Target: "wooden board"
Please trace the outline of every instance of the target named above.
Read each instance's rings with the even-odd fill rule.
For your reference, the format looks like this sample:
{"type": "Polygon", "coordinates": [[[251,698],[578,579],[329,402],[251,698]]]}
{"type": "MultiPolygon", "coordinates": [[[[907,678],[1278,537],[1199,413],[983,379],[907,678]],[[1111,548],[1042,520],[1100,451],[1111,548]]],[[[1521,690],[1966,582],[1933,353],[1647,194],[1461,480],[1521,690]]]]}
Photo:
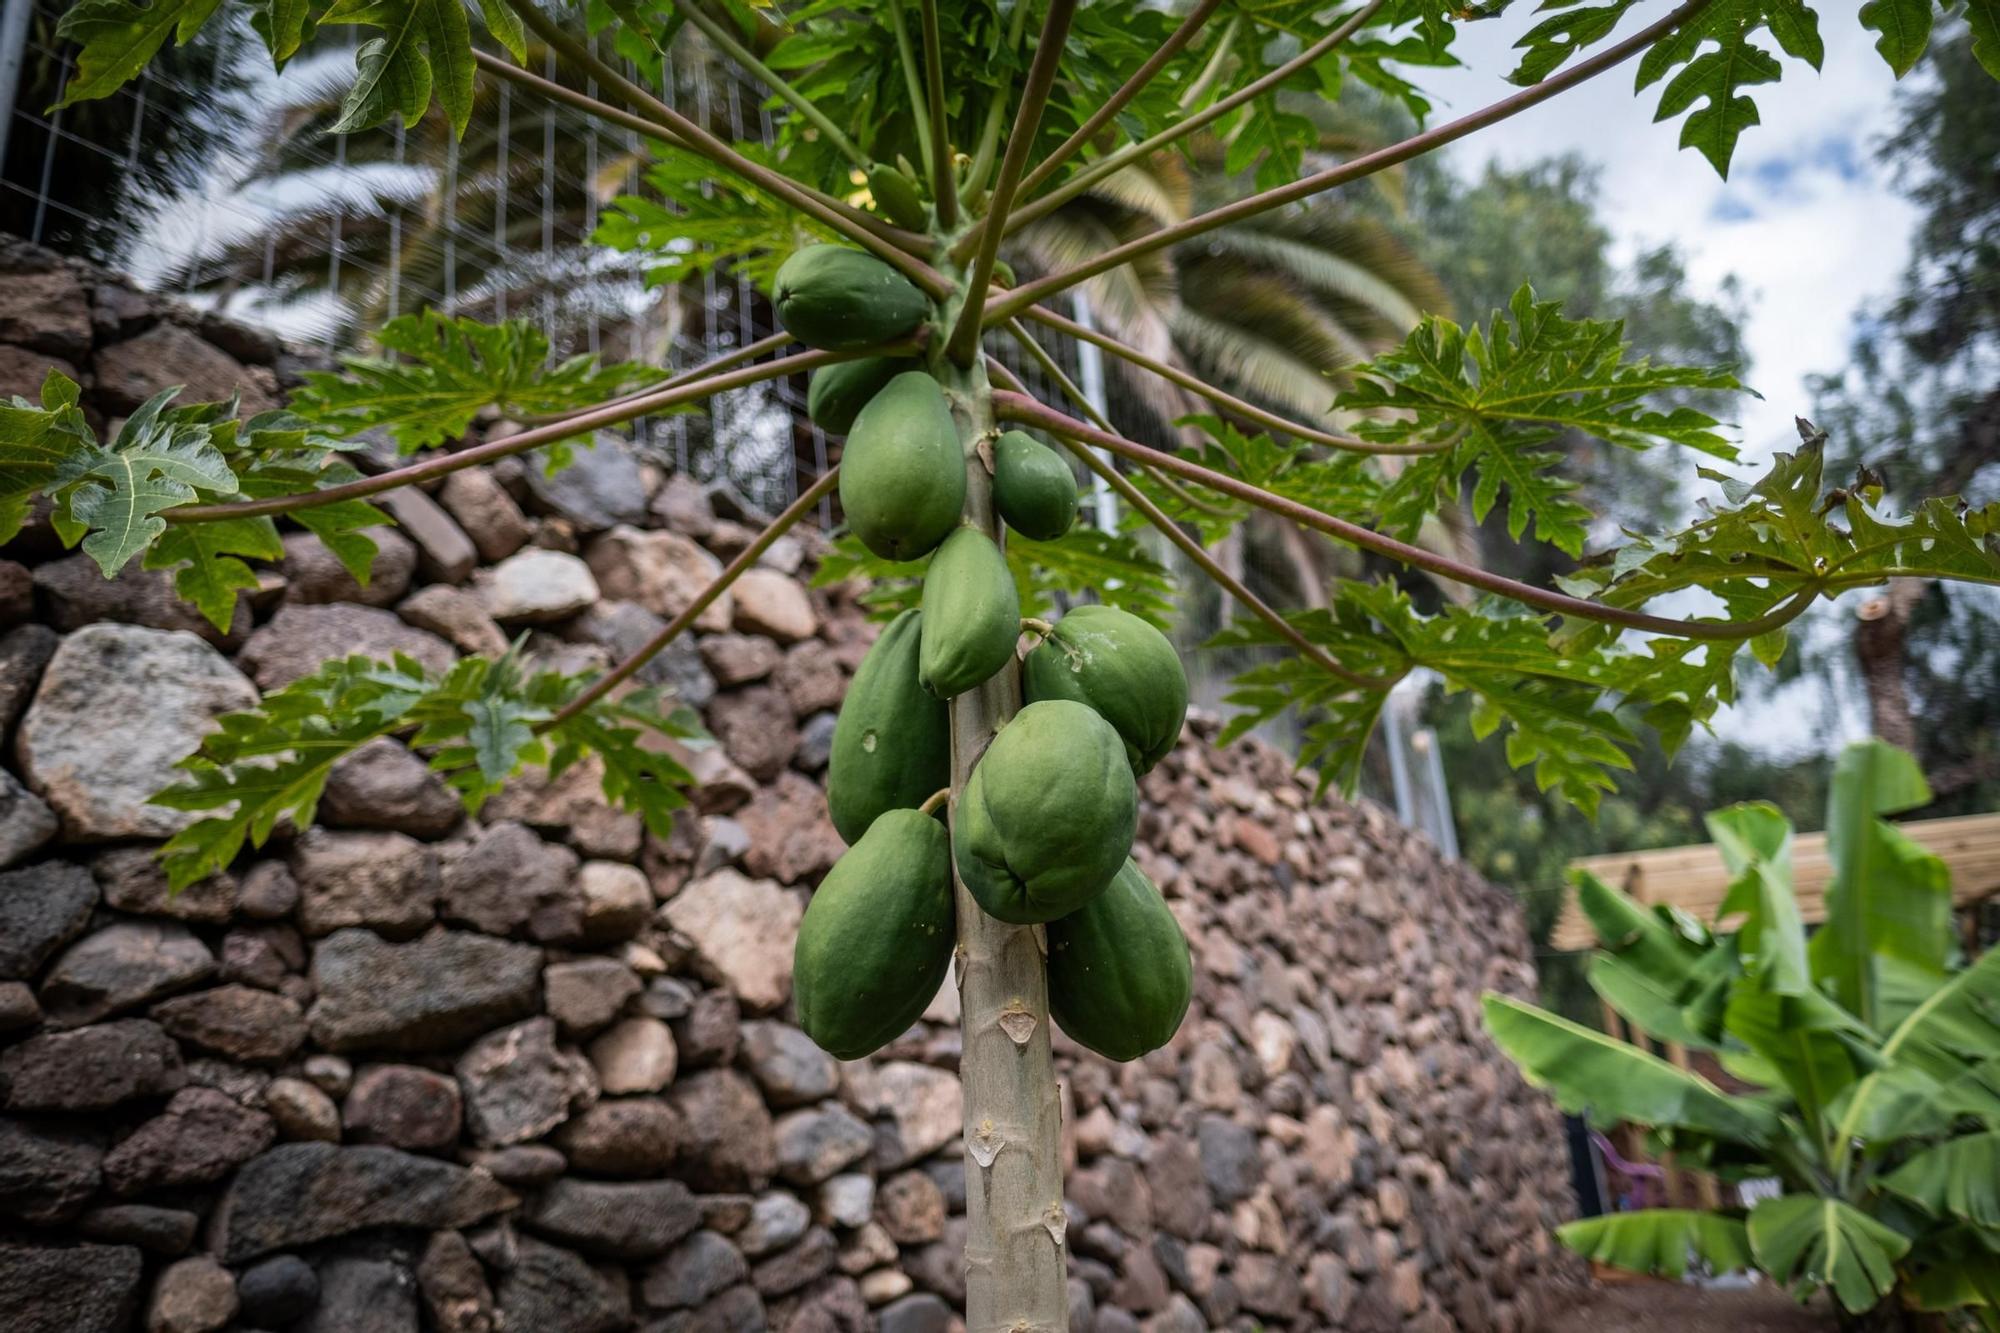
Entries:
{"type": "MultiPolygon", "coordinates": [[[[1719,852],[1712,844],[1697,845],[1581,858],[1570,863],[1570,870],[1587,870],[1646,904],[1669,904],[1680,908],[1711,924],[1730,882],[1719,852]]],[[[1901,823],[1899,827],[1914,840],[1944,860],[1950,869],[1954,900],[1961,906],[2000,893],[2000,813],[1901,823]]],[[[1833,873],[1824,833],[1798,835],[1792,844],[1795,882],[1802,918],[1810,925],[1825,919],[1824,894],[1833,873]]],[[[1551,948],[1568,951],[1594,947],[1596,940],[1570,889],[1566,890],[1563,911],[1551,938],[1551,948]]]]}

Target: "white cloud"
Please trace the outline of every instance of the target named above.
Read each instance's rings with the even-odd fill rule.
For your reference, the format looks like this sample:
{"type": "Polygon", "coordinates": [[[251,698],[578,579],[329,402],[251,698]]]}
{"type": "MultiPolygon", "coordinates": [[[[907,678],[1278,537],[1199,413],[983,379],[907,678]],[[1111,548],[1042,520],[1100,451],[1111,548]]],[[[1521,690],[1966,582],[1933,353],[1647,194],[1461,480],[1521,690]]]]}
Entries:
{"type": "MultiPolygon", "coordinates": [[[[1794,443],[1792,417],[1807,410],[1804,376],[1840,368],[1845,359],[1851,315],[1858,305],[1891,289],[1905,262],[1915,213],[1892,189],[1873,155],[1874,141],[1892,124],[1893,77],[1851,15],[1829,6],[1821,22],[1827,50],[1821,72],[1786,57],[1782,83],[1752,90],[1764,122],[1744,133],[1726,183],[1696,151],[1678,149],[1680,122],[1653,123],[1658,87],[1633,95],[1633,61],[1448,149],[1462,170],[1475,171],[1489,160],[1517,166],[1549,155],[1574,152],[1603,167],[1602,213],[1624,257],[1666,241],[1683,250],[1697,290],[1712,292],[1732,273],[1743,281],[1750,307],[1745,336],[1753,361],[1748,379],[1765,397],[1745,403],[1741,424],[1751,457],[1794,443]]],[[[1422,84],[1437,95],[1440,118],[1463,114],[1513,91],[1503,78],[1517,60],[1510,46],[1529,23],[1510,19],[1468,24],[1460,48],[1468,68],[1427,74],[1422,84]]]]}

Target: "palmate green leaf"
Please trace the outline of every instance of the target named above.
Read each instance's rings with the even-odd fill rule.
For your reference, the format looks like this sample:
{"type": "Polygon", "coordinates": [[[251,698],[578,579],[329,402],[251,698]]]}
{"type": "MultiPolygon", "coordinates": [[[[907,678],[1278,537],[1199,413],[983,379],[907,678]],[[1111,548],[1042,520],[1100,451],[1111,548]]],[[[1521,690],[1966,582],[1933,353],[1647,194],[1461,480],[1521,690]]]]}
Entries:
{"type": "Polygon", "coordinates": [[[1971,32],[1973,54],[1984,69],[1996,79],[2000,79],[2000,0],[1966,0],[1960,14],[1971,32]]]}
{"type": "MultiPolygon", "coordinates": [[[[652,258],[645,275],[649,286],[671,286],[727,263],[765,291],[769,289],[778,266],[795,250],[808,243],[838,238],[782,203],[732,176],[718,173],[708,160],[665,145],[657,145],[644,176],[652,194],[617,196],[600,220],[592,240],[615,250],[646,253],[652,258]]],[[[762,143],[737,142],[733,149],[750,160],[775,169],[784,164],[762,143]]]]}
{"type": "Polygon", "coordinates": [[[1746,1270],[1753,1263],[1748,1235],[1743,1220],[1695,1210],[1657,1208],[1610,1214],[1569,1223],[1556,1230],[1557,1239],[1584,1258],[1625,1271],[1679,1279],[1687,1274],[1691,1256],[1709,1273],[1718,1275],[1746,1270]]]}
{"type": "MultiPolygon", "coordinates": [[[[1328,780],[1351,784],[1386,690],[1413,667],[1427,667],[1441,675],[1447,690],[1474,694],[1473,726],[1482,737],[1504,727],[1510,764],[1533,768],[1538,784],[1589,811],[1614,783],[1613,772],[1629,768],[1634,736],[1626,711],[1675,729],[1670,741],[1712,714],[1718,700],[1729,698],[1727,647],[1717,653],[1719,665],[1694,657],[1684,641],[1654,640],[1634,650],[1606,640],[1576,652],[1552,648],[1547,621],[1512,604],[1491,600],[1426,617],[1392,584],[1343,583],[1335,586],[1329,608],[1290,614],[1287,621],[1341,664],[1380,683],[1370,689],[1337,679],[1296,652],[1238,676],[1226,701],[1246,710],[1224,730],[1231,738],[1294,707],[1306,720],[1301,763],[1321,766],[1328,780]]],[[[1242,621],[1211,640],[1218,647],[1281,646],[1286,642],[1260,622],[1242,621]]]]}
{"type": "Polygon", "coordinates": [[[75,71],[66,83],[58,107],[107,96],[139,74],[171,34],[183,46],[204,26],[217,8],[220,0],[155,0],[143,6],[131,0],[82,0],[64,12],[55,29],[59,39],[79,45],[75,71]]]}
{"type": "Polygon", "coordinates": [[[205,815],[166,843],[161,853],[171,883],[179,888],[227,868],[247,843],[261,847],[281,824],[310,825],[330,770],[340,759],[380,736],[401,736],[429,753],[429,763],[474,813],[512,776],[531,764],[557,772],[593,754],[603,763],[605,796],[665,837],[693,779],[676,757],[657,748],[654,736],[695,743],[703,738],[690,713],[668,707],[655,692],[642,692],[599,702],[551,728],[539,728],[589,685],[590,676],[527,670],[513,651],[498,660],[464,657],[440,674],[401,654],[386,662],[359,656],[324,663],[316,672],[264,696],[256,708],[223,716],[196,752],[179,765],[188,778],[153,797],[155,803],[205,815]]]}
{"type": "Polygon", "coordinates": [[[489,409],[515,417],[551,416],[592,406],[627,390],[662,378],[658,370],[629,363],[598,367],[589,356],[576,356],[551,366],[549,339],[539,328],[523,320],[492,324],[425,311],[390,321],[374,335],[384,355],[346,357],[341,372],[307,372],[307,383],[293,398],[292,410],[314,426],[335,435],[353,436],[371,430],[387,430],[405,454],[464,436],[480,413],[489,409]]]}
{"type": "Polygon", "coordinates": [[[1486,1023],[1494,1039],[1534,1085],[1549,1089],[1566,1111],[1585,1112],[1602,1124],[1626,1119],[1647,1126],[1685,1129],[1750,1145],[1769,1144],[1781,1133],[1777,1115],[1759,1102],[1726,1094],[1705,1079],[1638,1048],[1515,999],[1490,992],[1484,998],[1486,1023]]]}
{"type": "Polygon", "coordinates": [[[259,586],[257,575],[242,558],[282,561],[286,551],[273,521],[265,517],[176,525],[164,531],[145,554],[145,568],[174,570],[174,586],[179,595],[194,606],[219,632],[228,633],[235,617],[239,594],[255,592],[259,586]]]}
{"type": "MultiPolygon", "coordinates": [[[[2000,502],[1969,510],[1942,499],[1926,500],[1904,516],[1885,513],[1880,480],[1864,470],[1852,486],[1828,488],[1823,479],[1825,437],[1802,422],[1805,442],[1796,453],[1776,453],[1768,471],[1750,483],[1705,470],[1703,475],[1720,484],[1721,496],[1703,502],[1704,516],[1681,531],[1656,537],[1633,535],[1628,543],[1600,553],[1557,582],[1568,592],[1621,607],[1639,607],[1668,594],[1695,587],[1715,596],[1730,619],[1760,617],[1809,584],[1830,594],[1901,575],[2000,584],[2000,502]]],[[[1566,626],[1564,643],[1573,648],[1614,633],[1596,625],[1566,626]]],[[[1774,644],[1756,645],[1768,661],[1774,644]]]]}
{"type": "Polygon", "coordinates": [[[0,405],[0,541],[9,540],[19,531],[33,498],[51,486],[70,458],[97,447],[94,436],[78,404],[79,392],[76,382],[52,369],[43,380],[39,405],[17,396],[0,405]]]}
{"type": "Polygon", "coordinates": [[[1747,1231],[1757,1263],[1764,1271],[1806,1295],[1821,1286],[1830,1287],[1843,1308],[1854,1314],[1873,1308],[1895,1287],[1895,1262],[1910,1250],[1910,1239],[1841,1199],[1793,1194],[1759,1201],[1748,1215],[1747,1231]]]}
{"type": "Polygon", "coordinates": [[[1860,7],[1859,16],[1864,27],[1880,34],[1875,47],[1900,80],[1914,67],[1928,45],[1933,26],[1935,0],[1869,0],[1860,7]]]}
{"type": "Polygon", "coordinates": [[[1008,532],[1004,550],[1020,595],[1023,615],[1047,617],[1059,614],[1064,607],[1089,598],[1122,609],[1164,629],[1176,618],[1176,591],[1171,575],[1131,535],[1106,533],[1080,523],[1054,542],[1038,542],[1008,532]]]}
{"type": "Polygon", "coordinates": [[[2000,1230],[2000,1132],[1986,1132],[1952,1139],[1924,1150],[1881,1179],[1883,1187],[1937,1215],[1949,1214],[1981,1228],[2000,1230]]]}
{"type": "Polygon", "coordinates": [[[156,394],[130,416],[110,446],[77,449],[63,459],[48,487],[57,502],[52,520],[67,542],[80,535],[83,549],[109,578],[149,547],[167,528],[159,512],[209,495],[228,497],[238,490],[238,477],[214,444],[210,426],[186,413],[168,413],[168,405],[181,389],[175,385],[156,394]]]}
{"type": "Polygon", "coordinates": [[[1647,404],[1659,394],[1741,389],[1728,370],[1654,366],[1647,358],[1629,359],[1621,321],[1565,320],[1557,302],[1539,302],[1525,285],[1487,327],[1466,329],[1436,315],[1423,320],[1401,346],[1354,369],[1356,385],[1340,395],[1336,407],[1376,415],[1356,428],[1362,437],[1382,443],[1431,445],[1437,452],[1409,459],[1383,493],[1377,510],[1385,526],[1410,535],[1434,512],[1457,502],[1463,478],[1473,475],[1472,515],[1481,522],[1505,494],[1508,532],[1517,539],[1533,524],[1535,535],[1574,555],[1581,554],[1590,512],[1570,496],[1577,483],[1555,473],[1563,434],[1572,430],[1632,450],[1673,442],[1723,459],[1736,456],[1712,417],[1685,405],[1663,410],[1647,404]]]}

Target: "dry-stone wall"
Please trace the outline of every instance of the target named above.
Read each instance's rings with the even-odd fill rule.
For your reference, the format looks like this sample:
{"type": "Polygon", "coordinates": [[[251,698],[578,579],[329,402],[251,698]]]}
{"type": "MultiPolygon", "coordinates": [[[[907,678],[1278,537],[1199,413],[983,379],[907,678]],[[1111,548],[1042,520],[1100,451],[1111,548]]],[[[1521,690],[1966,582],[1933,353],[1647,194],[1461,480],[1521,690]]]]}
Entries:
{"type": "MultiPolygon", "coordinates": [[[[606,442],[552,482],[518,466],[457,473],[437,491],[400,494],[375,580],[357,587],[310,535],[296,534],[226,636],[197,621],[151,572],[106,581],[32,525],[0,557],[0,1090],[0,1327],[12,1333],[250,1330],[320,1333],[563,1333],[957,1328],[964,1189],[953,994],[878,1059],[837,1066],[787,1021],[791,943],[810,887],[842,850],[820,799],[834,709],[872,634],[847,596],[807,590],[811,535],[783,542],[649,672],[701,708],[719,744],[694,756],[699,807],[663,842],[597,799],[592,772],[519,783],[472,821],[409,751],[381,741],[339,766],[313,828],[176,897],[168,894],[149,852],[183,817],[145,801],[212,720],[338,653],[400,649],[436,665],[529,631],[535,653],[576,666],[616,658],[675,613],[751,534],[741,508],[606,442]]],[[[1477,992],[1531,987],[1525,936],[1514,904],[1369,807],[1316,799],[1278,754],[1252,742],[1218,750],[1204,722],[1147,780],[1140,855],[1189,931],[1198,965],[1194,1011],[1172,1048],[1122,1068],[1064,1048],[1075,1329],[1530,1329],[1567,1276],[1546,1235],[1568,1205],[1559,1123],[1479,1034],[1477,992]]],[[[288,374],[279,348],[251,333],[169,310],[102,276],[18,248],[0,253],[0,392],[28,391],[52,357],[85,380],[92,410],[113,419],[167,381],[273,398],[288,374]]]]}

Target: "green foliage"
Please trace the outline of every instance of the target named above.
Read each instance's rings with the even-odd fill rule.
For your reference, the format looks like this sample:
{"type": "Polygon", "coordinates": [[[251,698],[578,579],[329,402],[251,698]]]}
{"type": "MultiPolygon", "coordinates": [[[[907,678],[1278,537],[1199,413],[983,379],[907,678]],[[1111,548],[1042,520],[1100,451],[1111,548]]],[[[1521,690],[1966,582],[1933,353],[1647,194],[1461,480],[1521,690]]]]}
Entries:
{"type": "Polygon", "coordinates": [[[661,378],[659,370],[630,363],[598,367],[589,355],[576,355],[551,366],[549,338],[537,327],[521,320],[495,325],[427,310],[390,321],[373,335],[382,355],[346,357],[341,372],[308,372],[306,386],[295,395],[292,409],[330,433],[347,437],[374,430],[388,431],[404,454],[459,440],[486,409],[517,418],[553,416],[582,409],[661,378]]]}
{"type": "MultiPolygon", "coordinates": [[[[221,631],[230,628],[238,593],[257,587],[246,558],[277,560],[284,554],[275,524],[269,517],[233,518],[201,525],[169,523],[171,510],[185,505],[301,494],[354,480],[359,474],[338,455],[347,447],[318,433],[289,412],[267,412],[239,421],[235,402],[175,406],[178,386],[160,392],[133,413],[110,444],[99,444],[78,406],[77,385],[55,371],[44,382],[39,406],[18,397],[0,408],[0,531],[13,536],[38,495],[52,500],[51,525],[66,545],[81,546],[110,578],[143,553],[145,568],[174,569],[177,590],[221,631]]],[[[300,517],[364,583],[376,548],[359,530],[387,520],[374,506],[352,500],[321,505],[300,517]]]]}
{"type": "MultiPolygon", "coordinates": [[[[644,173],[649,193],[618,195],[600,221],[593,238],[597,243],[626,252],[643,251],[651,257],[645,276],[651,286],[667,286],[684,282],[725,263],[768,291],[780,263],[802,244],[835,239],[817,224],[734,177],[718,174],[711,163],[690,153],[662,147],[644,173]]],[[[775,152],[761,144],[737,142],[731,146],[746,159],[773,168],[781,165],[775,152]]]]}
{"type": "Polygon", "coordinates": [[[1595,1258],[1652,1271],[1675,1271],[1691,1253],[1739,1267],[1747,1256],[1727,1242],[1742,1227],[1754,1264],[1804,1298],[1823,1285],[1846,1312],[1861,1314],[1906,1288],[1924,1309],[1976,1308],[1990,1299],[1990,1256],[2000,1241],[2000,960],[1996,953],[1952,975],[1946,964],[1953,942],[1941,865],[1880,818],[1922,804],[1930,795],[1907,756],[1877,741],[1852,746],[1839,762],[1828,812],[1828,850],[1836,866],[1826,925],[1808,948],[1792,886],[1789,824],[1770,806],[1751,804],[1715,812],[1710,828],[1735,879],[1717,915],[1740,923],[1727,933],[1641,907],[1610,886],[1584,876],[1578,897],[1603,947],[1589,973],[1601,996],[1652,1038],[1704,1046],[1752,1090],[1735,1098],[1642,1050],[1499,995],[1487,997],[1488,1028],[1530,1079],[1549,1085],[1566,1106],[1656,1129],[1687,1160],[1726,1163],[1735,1175],[1777,1179],[1785,1193],[1715,1219],[1713,1235],[1679,1214],[1627,1214],[1656,1221],[1564,1229],[1559,1238],[1595,1258]]]}
{"type": "Polygon", "coordinates": [[[1554,472],[1562,457],[1550,447],[1569,429],[1633,450],[1671,442],[1728,460],[1736,456],[1711,417],[1693,407],[1651,408],[1647,399],[1664,392],[1740,389],[1727,370],[1656,366],[1647,358],[1628,359],[1621,321],[1564,319],[1558,303],[1537,301],[1525,284],[1487,328],[1464,329],[1439,315],[1426,318],[1401,347],[1355,369],[1358,385],[1339,396],[1338,408],[1400,415],[1366,420],[1357,430],[1365,439],[1389,445],[1433,447],[1400,471],[1380,501],[1383,519],[1394,530],[1413,533],[1436,507],[1456,501],[1463,477],[1473,473],[1472,514],[1482,522],[1505,490],[1509,534],[1518,539],[1533,521],[1536,536],[1575,556],[1582,551],[1589,512],[1570,496],[1576,483],[1554,472]]]}
{"type": "Polygon", "coordinates": [[[1678,1209],[1648,1209],[1604,1215],[1572,1222],[1556,1230],[1557,1237],[1579,1255],[1614,1268],[1681,1280],[1687,1273],[1691,1255],[1713,1274],[1741,1271],[1750,1266],[1752,1255],[1744,1222],[1699,1211],[1678,1209]]]}
{"type": "Polygon", "coordinates": [[[256,708],[226,715],[195,753],[179,764],[191,776],[153,798],[157,804],[205,815],[166,844],[162,854],[171,883],[179,888],[227,868],[246,844],[261,847],[280,825],[309,826],[331,769],[340,759],[378,737],[398,736],[426,755],[472,814],[511,777],[531,765],[546,767],[553,776],[592,755],[605,767],[605,795],[665,837],[693,779],[668,750],[646,743],[654,735],[690,742],[702,739],[697,721],[685,708],[669,708],[655,691],[640,691],[594,704],[568,719],[552,721],[591,682],[588,676],[529,670],[514,652],[497,660],[469,657],[436,674],[402,653],[387,662],[360,656],[326,662],[314,673],[266,695],[256,708]]]}

